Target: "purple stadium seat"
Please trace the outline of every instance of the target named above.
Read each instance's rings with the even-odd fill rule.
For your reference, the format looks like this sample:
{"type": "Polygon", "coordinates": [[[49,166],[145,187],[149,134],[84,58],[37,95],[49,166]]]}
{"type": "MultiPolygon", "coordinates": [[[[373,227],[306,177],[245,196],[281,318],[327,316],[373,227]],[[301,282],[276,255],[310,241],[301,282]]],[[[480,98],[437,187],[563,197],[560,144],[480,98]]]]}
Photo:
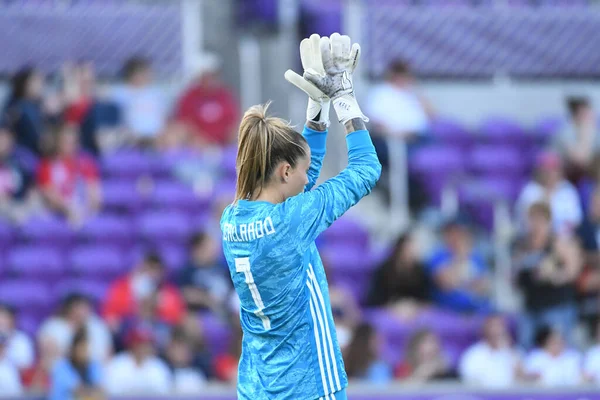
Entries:
{"type": "Polygon", "coordinates": [[[109,214],[101,214],[86,222],[80,231],[81,238],[90,243],[99,244],[111,244],[123,247],[128,247],[133,243],[134,237],[134,230],[132,221],[127,217],[109,214]]]}
{"type": "Polygon", "coordinates": [[[14,227],[7,221],[0,219],[0,250],[8,247],[12,244],[14,237],[14,227]]]}
{"type": "Polygon", "coordinates": [[[60,299],[63,298],[69,294],[76,293],[85,295],[87,297],[97,306],[103,301],[108,290],[109,282],[104,282],[97,279],[72,279],[68,280],[65,280],[59,283],[53,290],[53,294],[56,299],[60,299]]]}
{"type": "Polygon", "coordinates": [[[24,277],[55,278],[60,276],[66,269],[66,264],[61,252],[55,247],[40,245],[23,245],[10,250],[8,256],[10,272],[15,275],[24,277]]]}
{"type": "Polygon", "coordinates": [[[53,298],[50,293],[46,282],[33,281],[24,279],[15,279],[13,280],[3,280],[0,284],[0,302],[8,304],[14,307],[20,311],[25,310],[31,310],[35,309],[46,310],[53,304],[53,298]]]}
{"type": "Polygon", "coordinates": [[[430,128],[433,136],[442,142],[461,147],[468,147],[474,141],[474,137],[467,129],[464,125],[453,119],[440,117],[431,121],[430,128]]]}
{"type": "Polygon", "coordinates": [[[323,240],[324,244],[344,244],[348,247],[353,247],[361,249],[367,249],[369,244],[369,236],[366,228],[355,220],[348,217],[342,217],[333,223],[328,229],[324,231],[320,238],[323,240]]]}
{"type": "Polygon", "coordinates": [[[525,158],[522,152],[515,147],[494,145],[478,145],[471,150],[468,156],[469,169],[478,174],[495,174],[509,176],[523,176],[526,166],[525,158]]]}
{"type": "Polygon", "coordinates": [[[134,182],[120,179],[121,180],[107,180],[103,182],[103,192],[104,206],[105,210],[132,213],[140,209],[144,202],[144,198],[134,182]]]}
{"type": "Polygon", "coordinates": [[[491,203],[497,200],[505,200],[512,204],[518,196],[523,182],[522,180],[499,177],[491,176],[484,176],[484,177],[469,179],[462,181],[459,186],[459,196],[460,200],[469,203],[479,202],[482,201],[491,203]]]}
{"type": "Polygon", "coordinates": [[[506,117],[497,116],[493,116],[485,119],[481,124],[479,128],[479,137],[486,142],[504,144],[508,143],[519,144],[528,144],[532,139],[521,126],[518,122],[506,117]]]}
{"type": "Polygon", "coordinates": [[[72,244],[75,237],[75,233],[64,219],[62,219],[55,217],[44,217],[42,218],[33,218],[26,222],[21,228],[19,235],[26,241],[38,244],[52,244],[64,246],[72,244]]]}
{"type": "Polygon", "coordinates": [[[226,177],[236,177],[236,164],[237,150],[237,146],[230,146],[225,148],[224,149],[222,154],[221,163],[221,169],[223,173],[226,177]]]}
{"type": "Polygon", "coordinates": [[[155,169],[154,165],[156,164],[156,156],[152,153],[135,150],[122,150],[106,155],[102,160],[102,169],[105,174],[112,177],[117,177],[127,179],[132,179],[147,175],[152,175],[155,169]]]}
{"type": "Polygon", "coordinates": [[[565,126],[566,122],[565,118],[562,116],[545,116],[537,121],[533,128],[532,132],[535,139],[539,145],[544,145],[550,143],[556,134],[565,126]]]}
{"type": "Polygon", "coordinates": [[[121,250],[117,247],[113,246],[89,245],[87,246],[81,246],[73,250],[70,255],[71,270],[76,274],[85,276],[108,277],[113,278],[126,272],[129,267],[128,261],[121,250]]]}
{"type": "Polygon", "coordinates": [[[415,172],[421,175],[437,174],[441,173],[447,175],[454,174],[458,174],[462,172],[464,168],[464,157],[461,150],[455,147],[445,146],[438,146],[432,145],[417,150],[410,160],[410,168],[415,172]]]}
{"type": "Polygon", "coordinates": [[[177,181],[165,181],[157,181],[154,186],[154,190],[152,194],[152,202],[154,206],[164,209],[176,209],[182,211],[197,211],[209,207],[208,198],[196,194],[192,187],[177,181]]]}
{"type": "Polygon", "coordinates": [[[152,211],[140,217],[137,224],[139,235],[145,240],[151,243],[161,243],[166,244],[171,243],[186,244],[193,228],[189,219],[186,214],[173,211],[152,211]]]}
{"type": "Polygon", "coordinates": [[[187,250],[185,246],[166,245],[159,248],[158,252],[166,266],[171,272],[175,272],[182,268],[187,260],[188,256],[187,250]]]}
{"type": "Polygon", "coordinates": [[[36,337],[38,333],[38,330],[41,324],[41,319],[32,314],[21,312],[17,317],[17,327],[25,333],[32,338],[36,337]]]}
{"type": "Polygon", "coordinates": [[[208,350],[214,355],[227,353],[232,339],[232,330],[228,323],[211,313],[202,313],[200,317],[200,322],[208,350]]]}
{"type": "Polygon", "coordinates": [[[340,270],[346,273],[353,271],[360,271],[371,270],[373,266],[368,253],[368,249],[350,244],[340,243],[332,244],[320,246],[320,251],[328,267],[331,271],[340,270]]]}

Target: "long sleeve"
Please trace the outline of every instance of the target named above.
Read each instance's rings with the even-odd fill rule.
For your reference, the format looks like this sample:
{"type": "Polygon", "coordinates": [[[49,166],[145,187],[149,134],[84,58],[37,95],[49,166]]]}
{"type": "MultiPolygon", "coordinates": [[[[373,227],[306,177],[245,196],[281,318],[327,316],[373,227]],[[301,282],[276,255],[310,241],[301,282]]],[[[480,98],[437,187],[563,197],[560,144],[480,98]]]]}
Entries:
{"type": "Polygon", "coordinates": [[[319,177],[324,157],[326,153],[326,146],[327,130],[323,131],[319,131],[313,130],[305,126],[302,133],[308,143],[311,153],[311,162],[308,174],[309,183],[305,186],[305,191],[310,191],[316,183],[319,177]]]}
{"type": "Polygon", "coordinates": [[[381,165],[378,159],[368,131],[364,130],[348,134],[346,138],[348,150],[348,166],[336,176],[328,180],[313,190],[305,192],[290,198],[279,206],[280,218],[290,220],[289,233],[298,245],[308,246],[315,240],[317,236],[373,189],[381,174],[381,165]]]}

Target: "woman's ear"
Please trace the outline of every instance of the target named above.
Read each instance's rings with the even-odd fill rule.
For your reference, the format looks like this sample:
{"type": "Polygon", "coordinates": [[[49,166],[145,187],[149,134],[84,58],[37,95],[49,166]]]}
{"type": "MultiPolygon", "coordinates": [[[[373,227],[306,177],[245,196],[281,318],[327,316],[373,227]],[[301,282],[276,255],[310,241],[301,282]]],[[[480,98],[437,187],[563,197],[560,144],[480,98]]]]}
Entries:
{"type": "Polygon", "coordinates": [[[282,163],[277,170],[277,174],[279,175],[279,179],[281,183],[287,183],[289,179],[289,176],[291,172],[291,165],[287,163],[282,163]]]}

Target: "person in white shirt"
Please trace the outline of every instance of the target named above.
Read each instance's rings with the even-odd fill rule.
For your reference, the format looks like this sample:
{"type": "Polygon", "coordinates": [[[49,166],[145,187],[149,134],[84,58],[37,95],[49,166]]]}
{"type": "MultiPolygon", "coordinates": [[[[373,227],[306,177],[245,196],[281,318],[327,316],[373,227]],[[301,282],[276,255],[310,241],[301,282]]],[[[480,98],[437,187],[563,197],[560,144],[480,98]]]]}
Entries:
{"type": "Polygon", "coordinates": [[[585,356],[584,365],[583,369],[586,381],[593,383],[598,386],[600,386],[600,322],[597,323],[596,330],[596,344],[589,349],[588,350],[585,356]]]}
{"type": "Polygon", "coordinates": [[[583,218],[582,207],[579,195],[575,187],[564,178],[563,164],[559,155],[551,151],[546,151],[538,157],[536,162],[537,170],[537,179],[530,181],[523,189],[517,202],[517,215],[521,228],[526,228],[527,212],[532,203],[547,202],[550,206],[552,214],[552,222],[555,232],[560,235],[570,235],[579,225],[583,218]]]}
{"type": "Polygon", "coordinates": [[[126,340],[128,351],[118,354],[108,363],[105,369],[105,376],[104,387],[107,393],[115,396],[140,394],[153,395],[166,395],[170,393],[173,387],[173,377],[166,363],[155,356],[154,339],[151,330],[140,325],[133,328],[126,336],[126,340]]]}
{"type": "Polygon", "coordinates": [[[6,355],[6,351],[9,338],[7,334],[3,333],[0,333],[0,398],[5,398],[22,395],[23,390],[18,370],[14,364],[9,359],[6,355]]]}
{"type": "Polygon", "coordinates": [[[184,331],[177,330],[172,333],[171,340],[167,348],[166,353],[167,361],[172,372],[173,376],[173,392],[179,395],[187,395],[198,394],[206,384],[206,378],[198,369],[194,368],[192,361],[194,353],[192,344],[184,331]]]}
{"type": "Polygon", "coordinates": [[[536,336],[536,341],[538,348],[534,349],[526,358],[524,364],[524,372],[531,380],[543,386],[549,387],[570,386],[575,386],[581,384],[583,376],[581,365],[582,361],[581,356],[577,351],[571,350],[565,347],[564,341],[559,332],[550,328],[542,328],[536,336]]]}
{"type": "Polygon", "coordinates": [[[39,338],[52,339],[58,347],[61,356],[65,356],[70,347],[74,333],[79,329],[85,327],[88,337],[90,355],[92,360],[104,362],[112,353],[112,339],[110,331],[105,322],[93,313],[93,310],[89,300],[85,296],[78,294],[70,294],[63,301],[60,314],[50,318],[43,323],[38,333],[39,338]]]}
{"type": "Polygon", "coordinates": [[[135,57],[127,61],[123,69],[125,83],[114,90],[112,94],[112,99],[121,109],[124,124],[139,144],[151,144],[162,132],[165,127],[169,111],[164,93],[152,83],[152,74],[150,62],[143,58],[135,57]]]}
{"type": "Polygon", "coordinates": [[[8,339],[6,346],[6,358],[11,361],[13,365],[17,367],[18,370],[23,370],[32,366],[34,362],[34,348],[32,340],[23,332],[16,329],[15,319],[15,314],[13,309],[6,305],[0,303],[0,334],[5,334],[8,339]]]}
{"type": "Polygon", "coordinates": [[[516,382],[520,364],[520,356],[512,344],[510,335],[503,317],[499,315],[491,315],[485,322],[483,329],[483,339],[473,345],[463,354],[459,363],[459,374],[463,382],[472,385],[497,388],[508,388],[516,382]]]}

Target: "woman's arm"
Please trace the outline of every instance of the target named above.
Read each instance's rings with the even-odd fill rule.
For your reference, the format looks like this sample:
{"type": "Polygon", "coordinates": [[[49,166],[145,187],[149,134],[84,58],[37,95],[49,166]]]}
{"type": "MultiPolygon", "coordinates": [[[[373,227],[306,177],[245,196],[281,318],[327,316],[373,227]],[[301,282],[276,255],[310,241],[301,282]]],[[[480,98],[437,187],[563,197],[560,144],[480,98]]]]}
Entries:
{"type": "Polygon", "coordinates": [[[321,123],[315,121],[307,120],[306,124],[302,133],[305,138],[306,139],[311,151],[311,162],[308,174],[309,183],[305,186],[305,191],[308,191],[312,189],[316,183],[319,177],[324,157],[326,152],[327,124],[321,123]]]}
{"type": "Polygon", "coordinates": [[[308,245],[314,241],[317,236],[373,189],[381,174],[381,165],[378,159],[368,131],[364,129],[364,122],[358,118],[348,121],[345,125],[347,134],[346,139],[348,150],[348,166],[336,176],[328,180],[313,190],[290,198],[277,206],[281,220],[289,220],[290,235],[296,239],[296,243],[308,245]]]}

